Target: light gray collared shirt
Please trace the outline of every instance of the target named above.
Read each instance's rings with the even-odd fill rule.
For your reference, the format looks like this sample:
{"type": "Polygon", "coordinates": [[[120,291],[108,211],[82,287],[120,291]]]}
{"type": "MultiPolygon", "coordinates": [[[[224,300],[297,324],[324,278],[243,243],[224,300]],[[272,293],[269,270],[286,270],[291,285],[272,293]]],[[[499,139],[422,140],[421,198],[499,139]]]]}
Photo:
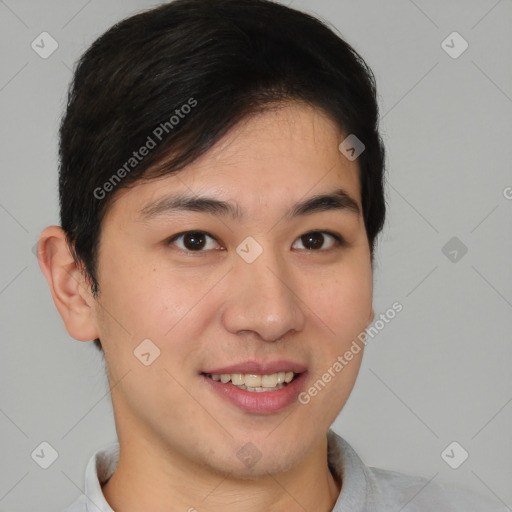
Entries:
{"type": "MultiPolygon", "coordinates": [[[[329,465],[334,474],[342,480],[342,488],[332,512],[508,512],[508,508],[467,490],[443,484],[421,477],[410,476],[391,471],[366,466],[349,444],[332,430],[328,431],[328,455],[329,465]]],[[[101,484],[106,482],[115,471],[119,458],[119,444],[115,442],[96,452],[89,461],[85,473],[85,492],[63,512],[114,512],[105,499],[101,489],[101,484]]]]}

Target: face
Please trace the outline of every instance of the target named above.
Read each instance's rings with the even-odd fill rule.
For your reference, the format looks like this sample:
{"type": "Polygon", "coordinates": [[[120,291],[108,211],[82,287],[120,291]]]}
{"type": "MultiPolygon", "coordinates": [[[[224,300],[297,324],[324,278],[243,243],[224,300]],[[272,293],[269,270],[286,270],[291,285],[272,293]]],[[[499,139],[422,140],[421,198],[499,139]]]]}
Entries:
{"type": "Polygon", "coordinates": [[[350,395],[361,361],[361,349],[339,370],[338,362],[372,319],[372,273],[369,247],[362,216],[357,162],[346,159],[337,148],[345,137],[328,117],[308,107],[294,104],[246,120],[202,157],[177,174],[119,191],[103,223],[98,263],[99,300],[92,303],[94,323],[104,349],[120,443],[142,439],[177,458],[223,473],[234,472],[244,479],[281,471],[298,464],[323,437],[350,395]],[[227,203],[222,206],[212,202],[176,203],[177,194],[227,203]],[[334,195],[334,199],[320,201],[300,209],[295,206],[319,195],[334,195]],[[244,463],[245,456],[257,460],[257,464],[244,463]]]}

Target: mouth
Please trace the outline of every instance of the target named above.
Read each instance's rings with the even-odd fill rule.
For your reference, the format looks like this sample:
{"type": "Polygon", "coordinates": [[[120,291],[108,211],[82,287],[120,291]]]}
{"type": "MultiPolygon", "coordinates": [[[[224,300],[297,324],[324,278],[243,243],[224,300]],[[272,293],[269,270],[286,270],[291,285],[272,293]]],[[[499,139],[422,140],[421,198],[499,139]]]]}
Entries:
{"type": "Polygon", "coordinates": [[[297,398],[307,382],[308,371],[306,366],[288,361],[277,361],[269,363],[258,363],[253,361],[221,368],[209,369],[200,373],[200,377],[214,395],[227,402],[246,413],[259,414],[273,414],[278,413],[298,402],[297,398]]]}
{"type": "Polygon", "coordinates": [[[224,384],[230,384],[242,390],[259,393],[276,391],[282,389],[295,380],[300,374],[292,371],[283,371],[275,373],[262,375],[249,373],[245,374],[241,373],[203,373],[204,376],[214,381],[220,382],[224,384]]]}

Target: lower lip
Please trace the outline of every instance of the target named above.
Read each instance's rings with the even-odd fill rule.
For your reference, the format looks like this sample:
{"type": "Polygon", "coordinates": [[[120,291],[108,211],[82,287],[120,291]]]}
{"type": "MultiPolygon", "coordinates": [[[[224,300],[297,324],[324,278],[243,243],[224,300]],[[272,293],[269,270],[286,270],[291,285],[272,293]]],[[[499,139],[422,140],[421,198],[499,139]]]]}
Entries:
{"type": "Polygon", "coordinates": [[[263,392],[252,392],[241,389],[229,383],[225,384],[219,381],[215,381],[203,374],[201,376],[214,391],[240,409],[246,412],[258,414],[269,414],[278,412],[297,401],[306,379],[307,372],[302,372],[291,382],[282,388],[278,390],[263,392]]]}

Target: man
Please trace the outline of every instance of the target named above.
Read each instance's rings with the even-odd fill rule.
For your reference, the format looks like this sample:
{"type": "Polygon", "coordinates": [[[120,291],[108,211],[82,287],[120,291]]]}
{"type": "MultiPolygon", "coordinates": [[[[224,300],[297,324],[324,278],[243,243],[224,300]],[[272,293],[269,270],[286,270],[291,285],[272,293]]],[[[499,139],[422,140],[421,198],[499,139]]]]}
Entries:
{"type": "Polygon", "coordinates": [[[50,226],[41,233],[38,252],[40,264],[69,334],[77,340],[94,341],[106,360],[119,443],[97,452],[88,464],[85,492],[67,512],[90,511],[286,511],[345,512],[382,511],[499,510],[497,506],[469,492],[462,492],[418,478],[366,467],[351,447],[329,428],[348,399],[361,364],[365,329],[372,321],[372,269],[376,239],[384,224],[384,149],[377,129],[378,113],[373,75],[360,56],[320,21],[295,10],[264,0],[180,0],[123,20],[98,39],[79,61],[60,132],[60,174],[61,226],[50,226]],[[339,360],[349,350],[352,358],[339,360]]]}

